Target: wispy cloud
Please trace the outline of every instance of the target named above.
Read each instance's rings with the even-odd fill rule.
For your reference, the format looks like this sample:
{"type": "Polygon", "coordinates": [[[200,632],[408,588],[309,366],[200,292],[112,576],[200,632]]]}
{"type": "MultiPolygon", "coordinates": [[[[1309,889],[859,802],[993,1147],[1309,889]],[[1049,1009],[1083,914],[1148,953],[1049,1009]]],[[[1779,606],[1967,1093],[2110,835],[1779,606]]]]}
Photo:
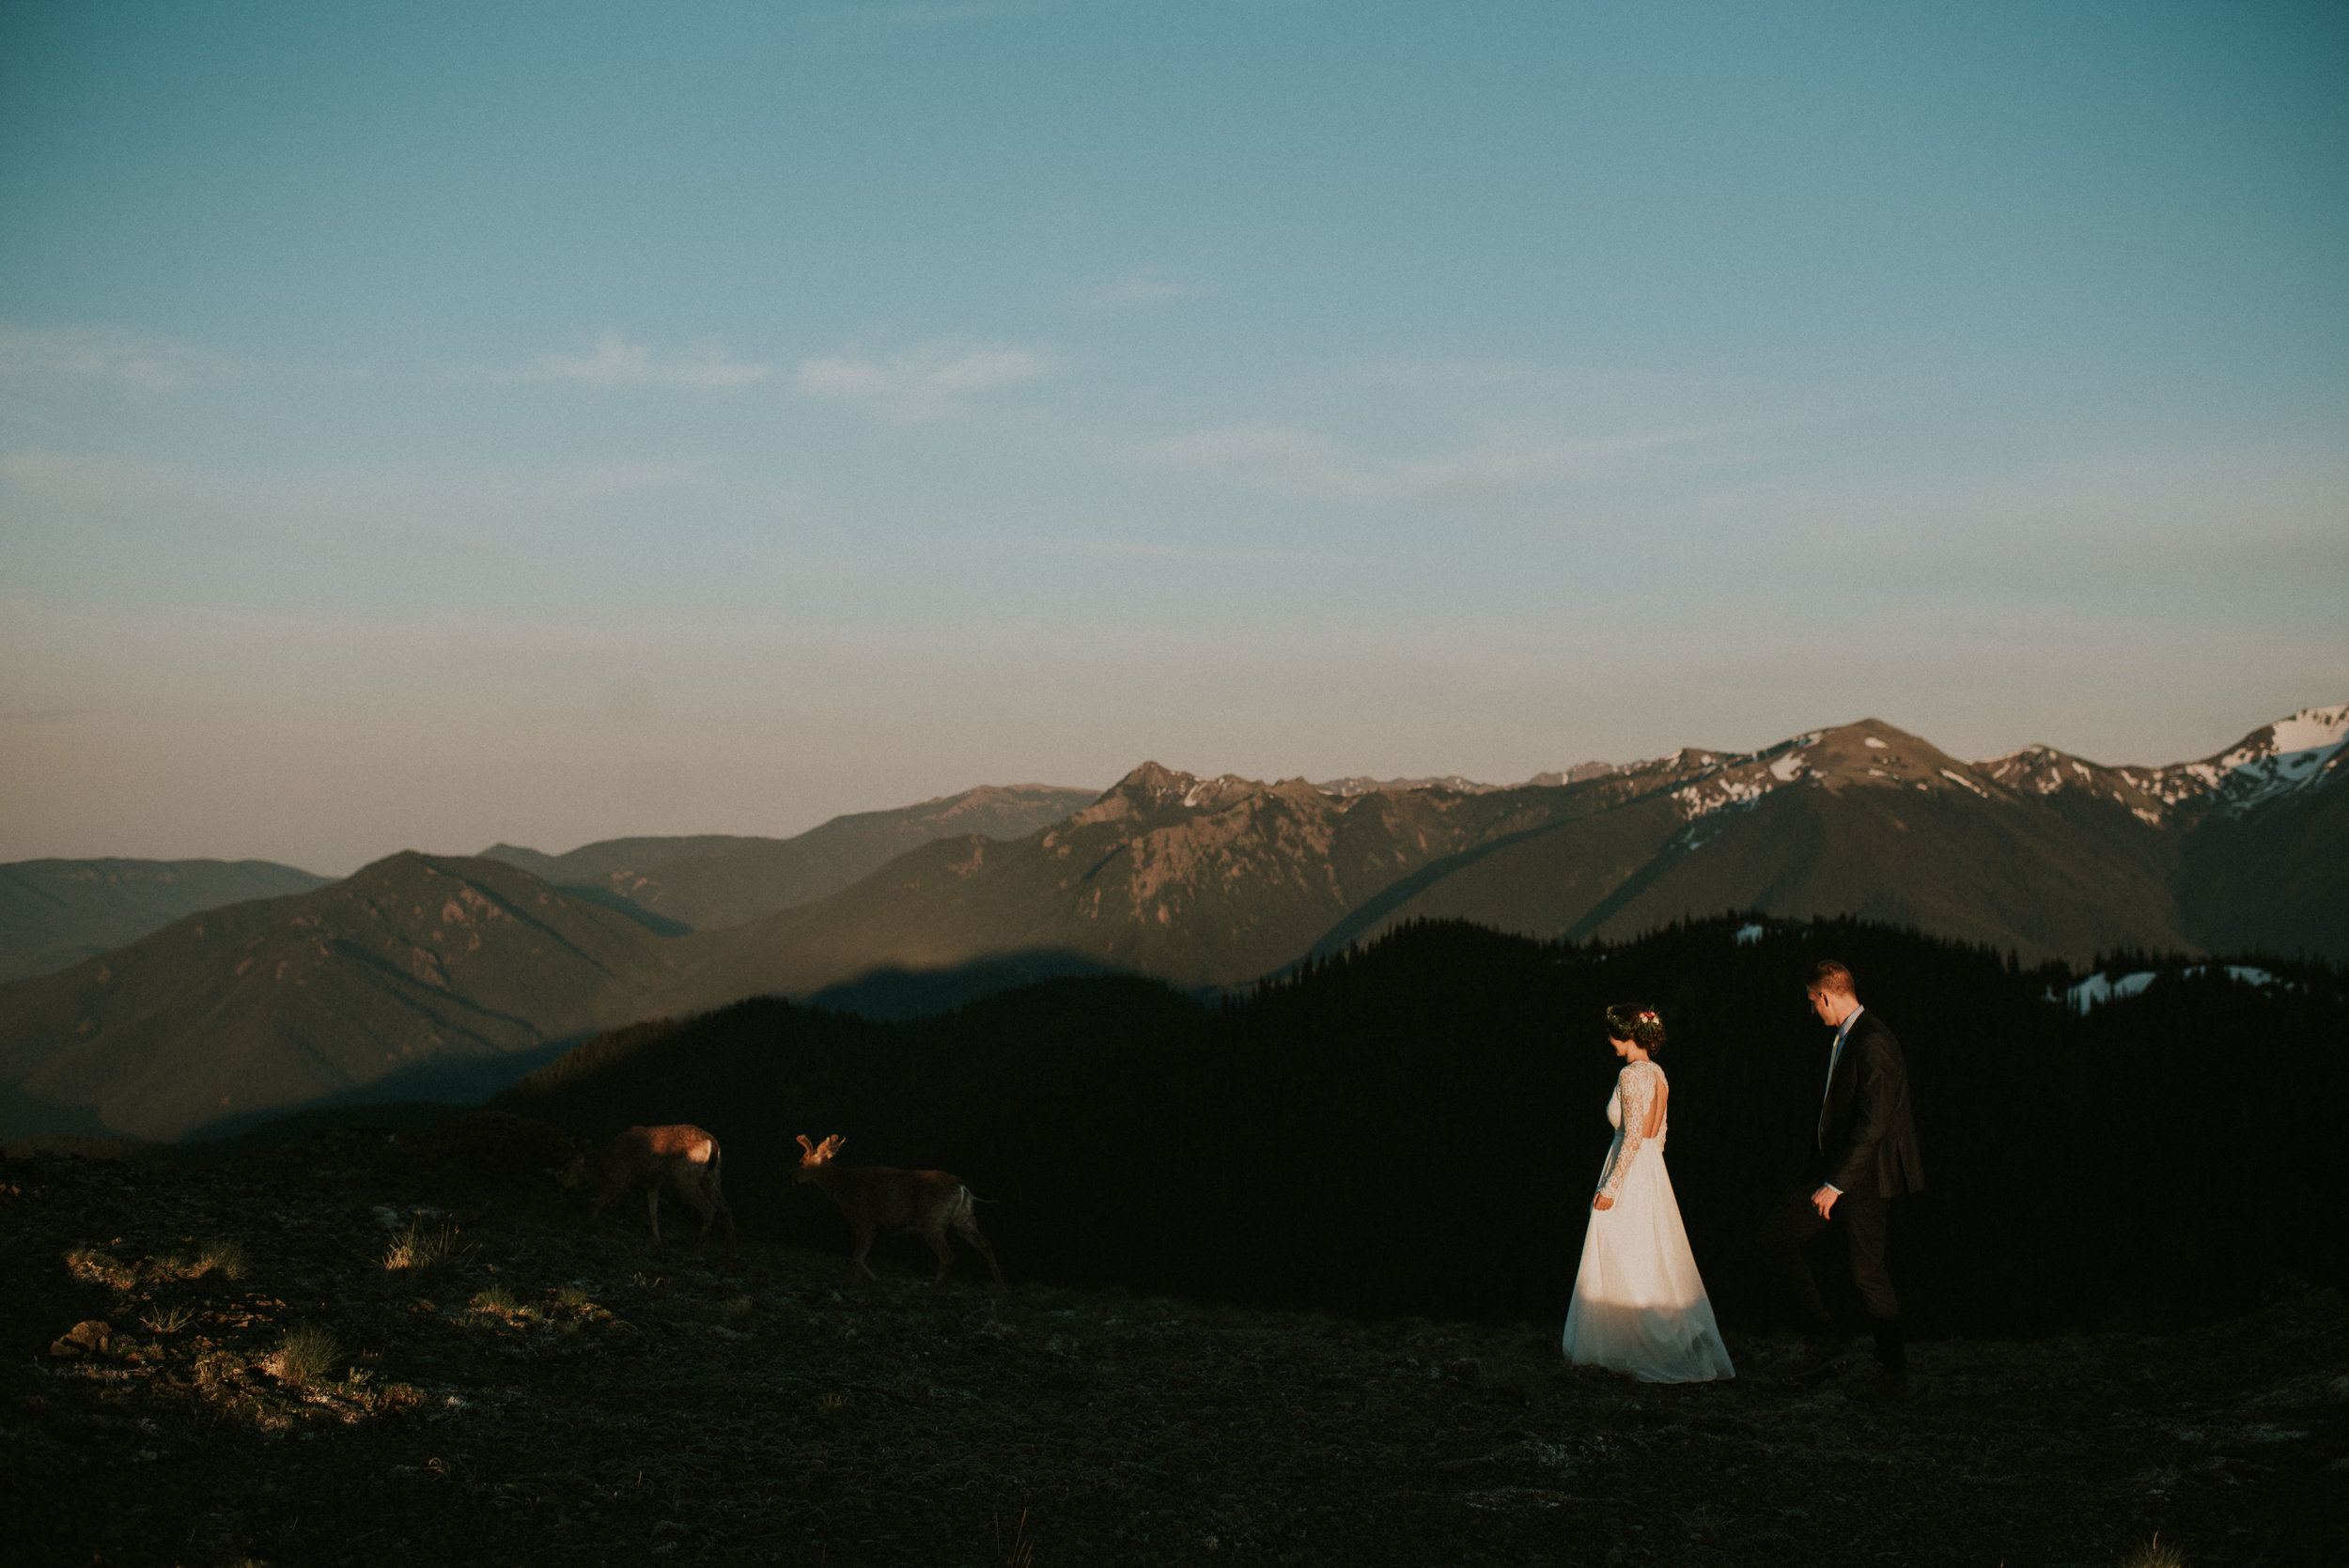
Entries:
{"type": "Polygon", "coordinates": [[[219,539],[315,539],[331,534],[367,537],[415,536],[474,553],[498,553],[501,529],[620,497],[690,486],[700,477],[695,468],[670,464],[612,464],[420,476],[397,469],[297,472],[226,470],[24,448],[0,455],[0,493],[23,509],[38,505],[83,529],[166,529],[184,535],[200,531],[219,539]]]}
{"type": "Polygon", "coordinates": [[[177,341],[148,338],[117,329],[98,328],[30,329],[0,324],[0,380],[26,380],[43,377],[69,377],[118,383],[151,392],[168,392],[200,382],[225,380],[237,373],[232,362],[177,341]]]}
{"type": "Polygon", "coordinates": [[[753,384],[773,374],[772,365],[733,361],[723,347],[709,346],[690,354],[663,359],[652,346],[630,343],[619,333],[608,331],[599,335],[592,351],[583,354],[552,354],[540,356],[528,367],[505,379],[537,381],[570,381],[598,387],[668,386],[702,390],[723,390],[753,384]]]}
{"type": "Polygon", "coordinates": [[[882,359],[849,353],[807,359],[797,367],[797,384],[804,394],[871,407],[895,421],[915,423],[949,417],[965,411],[971,396],[996,391],[1050,375],[1060,367],[1056,357],[1042,349],[1013,344],[974,345],[953,340],[936,340],[882,359]]]}
{"type": "Polygon", "coordinates": [[[1174,300],[1197,297],[1209,291],[1201,286],[1169,277],[1161,267],[1146,266],[1130,271],[1113,282],[1086,294],[1083,302],[1092,308],[1108,309],[1128,308],[1174,300]]]}
{"type": "Polygon", "coordinates": [[[1455,455],[1431,458],[1401,459],[1357,453],[1324,436],[1293,428],[1257,426],[1201,432],[1149,444],[1140,454],[1149,461],[1221,476],[1278,494],[1373,505],[1450,493],[1499,490],[1611,477],[1638,455],[1699,440],[1710,431],[1676,430],[1593,440],[1537,442],[1498,440],[1455,455]]]}
{"type": "Polygon", "coordinates": [[[853,26],[911,27],[915,28],[951,26],[1018,19],[1076,9],[1098,0],[909,0],[905,3],[860,7],[829,13],[836,20],[853,26]]]}
{"type": "Polygon", "coordinates": [[[1222,548],[1149,540],[1108,538],[1016,538],[989,548],[989,553],[1017,554],[1090,560],[1173,562],[1218,564],[1249,564],[1306,563],[1320,559],[1314,551],[1222,548]]]}

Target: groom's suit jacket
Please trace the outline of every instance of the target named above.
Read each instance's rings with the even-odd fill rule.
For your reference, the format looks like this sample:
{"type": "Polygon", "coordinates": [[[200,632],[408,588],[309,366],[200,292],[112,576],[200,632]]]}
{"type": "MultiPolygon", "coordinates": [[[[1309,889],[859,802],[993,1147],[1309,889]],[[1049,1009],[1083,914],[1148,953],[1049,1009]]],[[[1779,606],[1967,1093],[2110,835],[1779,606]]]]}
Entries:
{"type": "Polygon", "coordinates": [[[1873,1010],[1863,1010],[1854,1023],[1832,1072],[1818,1122],[1818,1180],[1847,1194],[1887,1199],[1920,1190],[1924,1185],[1904,1054],[1891,1029],[1873,1010]]]}

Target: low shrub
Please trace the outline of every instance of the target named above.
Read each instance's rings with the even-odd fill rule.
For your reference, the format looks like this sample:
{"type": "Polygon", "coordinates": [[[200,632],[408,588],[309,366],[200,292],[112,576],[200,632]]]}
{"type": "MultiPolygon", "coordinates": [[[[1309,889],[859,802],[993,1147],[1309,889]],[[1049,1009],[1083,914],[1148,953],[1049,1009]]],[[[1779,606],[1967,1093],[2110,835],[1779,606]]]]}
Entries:
{"type": "Polygon", "coordinates": [[[209,1272],[215,1272],[231,1281],[242,1279],[250,1269],[250,1258],[244,1247],[235,1240],[221,1239],[210,1242],[199,1252],[194,1265],[194,1272],[198,1275],[209,1272]]]}
{"type": "Polygon", "coordinates": [[[318,1380],[331,1370],[339,1358],[339,1345],[331,1330],[305,1323],[288,1330],[272,1357],[275,1374],[289,1386],[302,1387],[318,1380]]]}
{"type": "Polygon", "coordinates": [[[383,1265],[387,1271],[406,1271],[420,1279],[452,1268],[473,1250],[470,1245],[459,1245],[456,1227],[445,1223],[428,1228],[417,1220],[411,1220],[407,1226],[394,1234],[384,1253],[383,1265]]]}

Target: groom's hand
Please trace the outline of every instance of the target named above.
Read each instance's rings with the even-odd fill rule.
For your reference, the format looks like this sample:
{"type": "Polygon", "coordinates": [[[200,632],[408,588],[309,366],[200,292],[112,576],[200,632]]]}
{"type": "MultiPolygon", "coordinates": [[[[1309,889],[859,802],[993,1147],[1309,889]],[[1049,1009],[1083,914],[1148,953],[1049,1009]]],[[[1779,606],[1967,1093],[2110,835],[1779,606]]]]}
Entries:
{"type": "Polygon", "coordinates": [[[1841,1194],[1836,1188],[1823,1185],[1811,1195],[1811,1203],[1824,1219],[1831,1218],[1831,1210],[1841,1194]]]}

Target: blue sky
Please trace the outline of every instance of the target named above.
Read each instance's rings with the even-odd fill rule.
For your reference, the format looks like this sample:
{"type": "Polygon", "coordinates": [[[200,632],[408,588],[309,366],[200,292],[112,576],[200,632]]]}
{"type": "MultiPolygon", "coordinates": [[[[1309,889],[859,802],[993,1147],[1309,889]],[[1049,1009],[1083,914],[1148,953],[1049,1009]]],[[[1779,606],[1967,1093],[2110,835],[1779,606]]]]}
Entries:
{"type": "Polygon", "coordinates": [[[2198,757],[2284,711],[2349,696],[2349,13],[2330,5],[1536,5],[1168,4],[137,6],[26,1],[0,17],[0,855],[263,856],[338,872],[387,852],[679,831],[775,832],[992,780],[1104,784],[1139,760],[1261,776],[1456,772],[1506,781],[1584,759],[1764,744],[1806,727],[1875,714],[1970,757],[2041,740],[2115,763],[2198,757]]]}

